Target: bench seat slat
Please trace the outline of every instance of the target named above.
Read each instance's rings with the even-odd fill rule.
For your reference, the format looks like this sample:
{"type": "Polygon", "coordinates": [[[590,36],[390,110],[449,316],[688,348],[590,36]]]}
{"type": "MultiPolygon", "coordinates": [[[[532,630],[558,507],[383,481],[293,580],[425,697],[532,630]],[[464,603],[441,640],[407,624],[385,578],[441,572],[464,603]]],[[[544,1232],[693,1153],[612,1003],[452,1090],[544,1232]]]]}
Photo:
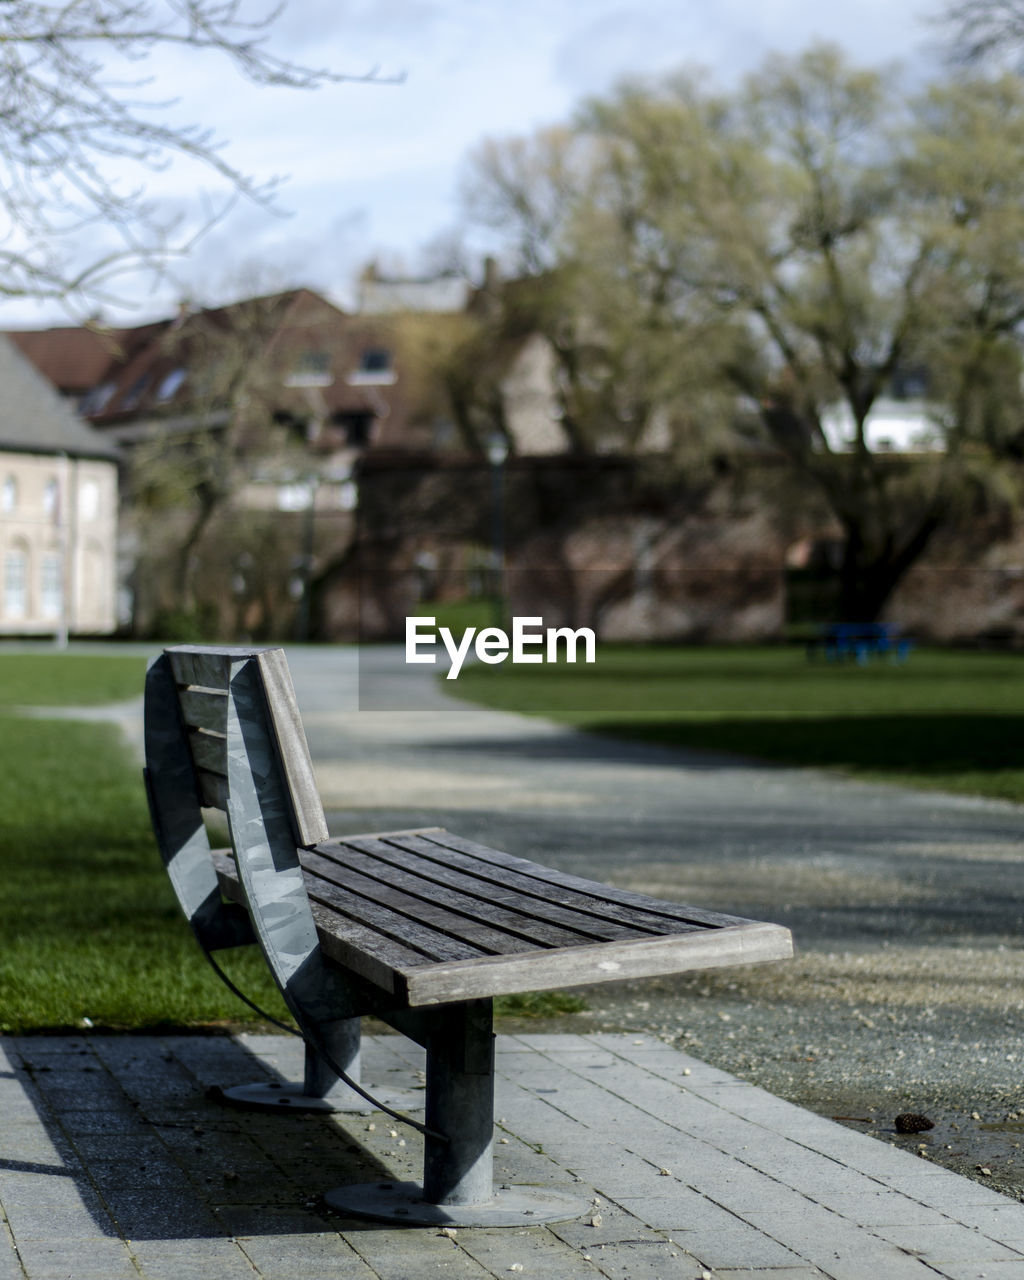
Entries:
{"type": "Polygon", "coordinates": [[[572,946],[598,940],[600,934],[535,922],[521,912],[508,910],[496,902],[449,888],[433,881],[370,858],[345,845],[343,859],[320,857],[329,849],[335,854],[338,844],[318,846],[316,853],[302,854],[303,866],[314,871],[321,870],[328,879],[341,878],[346,887],[400,910],[453,936],[462,938],[490,953],[499,954],[529,950],[538,946],[572,946]]]}
{"type": "Polygon", "coordinates": [[[420,963],[427,963],[445,960],[473,959],[480,958],[486,954],[483,949],[470,943],[451,938],[428,926],[419,924],[398,912],[308,873],[305,878],[306,889],[311,900],[320,902],[342,915],[364,925],[420,954],[420,963]]]}
{"type": "Polygon", "coordinates": [[[528,930],[520,936],[532,936],[543,945],[569,945],[673,931],[673,923],[652,916],[653,924],[621,923],[620,916],[630,917],[613,906],[608,915],[582,912],[520,892],[513,887],[480,878],[452,865],[443,865],[384,840],[370,837],[350,837],[328,842],[317,848],[338,860],[343,866],[356,865],[355,849],[371,855],[381,868],[373,873],[391,878],[410,872],[422,883],[430,884],[434,899],[477,914],[483,911],[490,922],[503,923],[514,931],[528,930]]]}
{"type": "MultiPolygon", "coordinates": [[[[428,843],[477,859],[482,863],[528,876],[535,882],[533,891],[546,896],[550,893],[553,900],[577,903],[585,911],[588,902],[611,903],[676,921],[715,928],[753,923],[744,918],[711,911],[700,907],[657,899],[632,891],[579,877],[481,845],[438,828],[433,832],[407,837],[400,832],[389,838],[401,842],[403,846],[427,852],[424,846],[428,843]],[[553,896],[563,889],[569,890],[570,897],[553,896]]],[[[488,874],[481,865],[480,874],[488,874]]]]}
{"type": "Polygon", "coordinates": [[[226,727],[228,700],[225,693],[187,687],[179,692],[179,702],[185,722],[190,728],[203,729],[222,734],[226,733],[226,727]]]}
{"type": "Polygon", "coordinates": [[[223,775],[202,769],[196,769],[196,776],[201,802],[206,807],[215,808],[226,812],[228,793],[227,779],[223,775]]]}
{"type": "Polygon", "coordinates": [[[189,746],[196,767],[218,775],[227,775],[226,747],[226,737],[204,730],[197,730],[188,733],[189,746]]]}
{"type": "MultiPolygon", "coordinates": [[[[325,952],[334,960],[350,968],[360,976],[389,992],[396,990],[396,974],[423,963],[423,956],[361,924],[351,920],[319,902],[313,902],[311,906],[319,937],[325,952]]],[[[233,856],[224,851],[212,851],[221,893],[231,901],[245,905],[245,897],[233,856]]]]}
{"type": "Polygon", "coordinates": [[[516,867],[505,866],[503,853],[475,844],[472,853],[463,852],[446,831],[435,835],[406,837],[400,832],[388,838],[390,842],[419,856],[478,878],[482,885],[515,891],[531,904],[531,909],[564,909],[619,923],[634,931],[662,934],[678,932],[681,927],[716,928],[739,922],[737,917],[720,915],[697,908],[631,893],[629,903],[622,903],[615,889],[593,882],[573,876],[556,873],[559,879],[550,879],[543,875],[549,869],[524,859],[515,859],[516,867]],[[495,860],[482,857],[482,853],[495,853],[495,860]]]}
{"type": "Polygon", "coordinates": [[[323,876],[332,887],[338,887],[333,878],[339,871],[345,890],[354,893],[376,906],[382,906],[414,923],[423,924],[455,942],[464,942],[487,955],[502,955],[508,951],[529,951],[535,944],[494,928],[483,920],[471,920],[428,900],[389,886],[349,868],[339,868],[338,864],[309,851],[302,853],[302,867],[306,874],[307,892],[316,893],[316,882],[323,876]]]}
{"type": "Polygon", "coordinates": [[[214,652],[202,652],[184,647],[178,647],[166,650],[176,682],[180,686],[198,686],[206,689],[226,691],[230,666],[230,657],[225,650],[214,652]]]}
{"type": "Polygon", "coordinates": [[[426,966],[404,974],[406,999],[412,1008],[439,1003],[584,985],[598,982],[644,978],[729,965],[757,963],[788,958],[793,953],[789,930],[777,925],[751,922],[719,929],[706,928],[677,935],[567,949],[426,966]]]}

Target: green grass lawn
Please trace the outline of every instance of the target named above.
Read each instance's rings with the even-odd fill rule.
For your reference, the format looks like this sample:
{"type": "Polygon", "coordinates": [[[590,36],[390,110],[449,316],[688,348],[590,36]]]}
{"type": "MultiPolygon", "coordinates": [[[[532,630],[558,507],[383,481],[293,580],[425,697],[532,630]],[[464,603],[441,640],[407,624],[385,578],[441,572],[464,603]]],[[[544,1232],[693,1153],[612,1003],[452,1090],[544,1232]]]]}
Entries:
{"type": "MultiPolygon", "coordinates": [[[[93,705],[124,700],[141,694],[146,663],[139,658],[52,654],[0,654],[0,1018],[0,1034],[83,1029],[158,1029],[258,1025],[253,1014],[224,987],[203,958],[174,897],[152,836],[139,764],[112,725],[19,717],[11,709],[18,706],[93,705]]],[[[245,948],[216,957],[240,988],[276,1018],[289,1018],[257,948],[245,948]]],[[[510,998],[497,1011],[518,1018],[543,1017],[584,1007],[578,997],[555,993],[510,998]]]]}
{"type": "MultiPolygon", "coordinates": [[[[139,766],[112,725],[19,718],[8,709],[15,705],[96,704],[139,695],[146,665],[141,659],[64,654],[0,656],[0,909],[0,1032],[69,1029],[88,1025],[135,1028],[253,1021],[250,1012],[223,987],[203,958],[175,900],[152,837],[139,766]]],[[[280,1017],[284,1009],[254,949],[226,954],[223,961],[241,987],[280,1017]]]]}
{"type": "Polygon", "coordinates": [[[865,667],[807,661],[802,649],[785,647],[740,649],[599,647],[594,665],[497,666],[471,665],[444,691],[494,707],[542,715],[586,728],[660,744],[711,749],[782,762],[826,766],[869,778],[1024,802],[1024,655],[915,650],[902,666],[879,661],[865,667]]]}
{"type": "Polygon", "coordinates": [[[4,653],[0,647],[0,708],[23,706],[99,705],[127,700],[141,695],[146,665],[145,659],[129,656],[86,655],[73,653],[4,653]]]}

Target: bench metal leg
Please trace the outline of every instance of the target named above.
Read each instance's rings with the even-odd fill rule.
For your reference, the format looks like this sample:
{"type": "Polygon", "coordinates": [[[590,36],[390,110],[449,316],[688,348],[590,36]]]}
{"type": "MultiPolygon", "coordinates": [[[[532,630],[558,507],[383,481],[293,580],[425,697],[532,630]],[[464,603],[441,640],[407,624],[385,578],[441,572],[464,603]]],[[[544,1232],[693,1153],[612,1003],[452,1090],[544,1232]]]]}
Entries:
{"type": "Polygon", "coordinates": [[[325,1199],[330,1207],[347,1215],[409,1225],[518,1226],[575,1218],[585,1212],[588,1205],[581,1197],[546,1187],[515,1186],[494,1190],[493,1177],[494,1050],[491,1001],[483,1000],[448,1007],[432,1016],[427,1045],[426,1127],[439,1135],[425,1137],[423,1186],[409,1182],[388,1182],[342,1187],[326,1192],[325,1199]]]}
{"type": "MultiPolygon", "coordinates": [[[[370,1114],[374,1109],[373,1105],[349,1088],[307,1041],[305,1045],[304,1076],[301,1084],[282,1082],[262,1082],[234,1086],[223,1090],[223,1096],[228,1102],[248,1108],[276,1111],[370,1114]]],[[[330,1046],[331,1056],[354,1082],[360,1085],[360,1018],[338,1021],[331,1027],[330,1046]]],[[[371,1092],[386,1106],[408,1111],[421,1109],[425,1104],[422,1092],[371,1088],[371,1092]]]]}

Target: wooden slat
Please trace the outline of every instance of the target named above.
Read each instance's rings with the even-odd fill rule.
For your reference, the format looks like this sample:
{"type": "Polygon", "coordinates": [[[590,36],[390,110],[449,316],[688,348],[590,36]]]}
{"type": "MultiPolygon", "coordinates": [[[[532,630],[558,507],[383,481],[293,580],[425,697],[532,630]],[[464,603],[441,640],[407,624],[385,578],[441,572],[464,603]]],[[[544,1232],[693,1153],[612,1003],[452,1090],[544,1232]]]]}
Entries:
{"type": "Polygon", "coordinates": [[[739,964],[760,963],[788,958],[793,953],[789,930],[773,924],[748,923],[738,926],[692,932],[683,935],[519,955],[420,967],[403,974],[406,998],[412,1007],[476,998],[585,985],[613,980],[635,979],[739,964]]]}
{"type": "MultiPolygon", "coordinates": [[[[697,917],[713,914],[638,895],[644,906],[625,906],[617,900],[616,891],[610,888],[607,897],[601,892],[607,886],[566,876],[568,887],[472,854],[467,854],[449,844],[438,843],[454,838],[445,833],[443,837],[391,837],[388,842],[442,866],[454,867],[463,875],[476,877],[487,892],[517,894],[520,901],[539,914],[555,911],[578,913],[580,917],[604,921],[605,937],[635,936],[636,932],[662,934],[712,927],[735,922],[732,918],[715,916],[711,922],[697,917]],[[578,886],[586,886],[584,893],[578,886]]],[[[517,859],[519,866],[540,871],[548,870],[539,864],[517,859]]],[[[476,848],[503,857],[499,852],[476,846],[476,848]]]]}
{"type": "Polygon", "coordinates": [[[226,776],[227,771],[226,748],[226,738],[222,735],[210,733],[204,730],[197,730],[188,734],[189,747],[197,769],[226,776]]]}
{"type": "MultiPolygon", "coordinates": [[[[468,943],[489,954],[504,954],[535,949],[545,941],[504,930],[491,914],[478,909],[484,904],[477,903],[477,910],[471,914],[450,909],[450,901],[439,894],[430,894],[430,885],[423,880],[418,887],[408,876],[403,883],[388,884],[360,872],[354,865],[344,867],[315,853],[306,851],[301,860],[304,869],[333,883],[341,883],[348,890],[406,916],[411,920],[425,924],[445,935],[468,943]]],[[[561,930],[563,946],[586,941],[576,934],[561,930]]],[[[315,892],[307,880],[307,892],[315,892]]]]}
{"type": "Polygon", "coordinates": [[[329,834],[317,786],[307,743],[284,651],[279,648],[260,652],[258,660],[280,759],[286,779],[299,844],[308,847],[327,839],[329,834]]]}
{"type": "Polygon", "coordinates": [[[228,798],[228,788],[226,778],[218,774],[212,773],[202,769],[197,769],[196,776],[202,803],[205,807],[215,808],[221,810],[226,810],[228,798]]]}
{"type": "MultiPolygon", "coordinates": [[[[607,937],[636,936],[636,932],[614,925],[609,926],[584,915],[552,908],[550,912],[534,912],[535,902],[464,875],[455,869],[443,867],[387,843],[385,837],[360,836],[325,842],[316,851],[338,862],[336,876],[344,877],[349,867],[476,919],[480,919],[541,946],[577,945],[607,937]]],[[[414,833],[396,833],[406,837],[414,833]]]]}
{"type": "MultiPolygon", "coordinates": [[[[422,956],[358,923],[341,916],[319,902],[311,902],[311,909],[324,953],[337,963],[389,993],[394,993],[400,985],[404,991],[403,970],[423,962],[422,956]]],[[[234,859],[229,855],[216,850],[214,858],[220,890],[229,900],[245,905],[245,897],[234,859]]]]}
{"type": "Polygon", "coordinates": [[[319,878],[309,877],[305,884],[312,900],[320,902],[346,917],[370,928],[381,935],[419,953],[423,962],[480,958],[486,953],[469,943],[450,938],[424,925],[419,924],[396,912],[319,878]]]}
{"type": "Polygon", "coordinates": [[[549,886],[566,889],[580,896],[581,905],[589,897],[685,922],[716,928],[755,923],[744,918],[716,912],[687,904],[674,903],[579,877],[481,845],[445,831],[425,837],[416,837],[438,845],[441,849],[457,851],[499,868],[505,868],[528,876],[539,882],[536,891],[547,896],[549,886]]]}
{"type": "Polygon", "coordinates": [[[199,686],[206,689],[227,691],[230,667],[230,659],[225,650],[207,650],[190,647],[176,647],[166,651],[178,686],[199,686]]]}
{"type": "Polygon", "coordinates": [[[179,701],[185,723],[192,728],[200,728],[222,734],[226,733],[226,721],[228,700],[225,693],[189,688],[179,690],[179,701]]]}
{"type": "Polygon", "coordinates": [[[240,902],[244,901],[244,894],[239,877],[236,863],[230,850],[224,849],[211,850],[211,855],[222,891],[230,900],[240,902]]]}
{"type": "MultiPolygon", "coordinates": [[[[383,864],[375,874],[396,876],[410,872],[432,884],[435,900],[442,901],[441,894],[452,894],[451,905],[463,907],[488,920],[513,929],[545,946],[563,946],[667,932],[672,926],[661,919],[653,929],[618,923],[612,907],[612,919],[604,920],[596,913],[583,913],[518,892],[514,888],[468,874],[456,867],[442,864],[384,840],[371,837],[347,837],[319,845],[317,851],[338,860],[342,867],[353,863],[354,851],[363,851],[383,864]]],[[[399,833],[394,839],[403,842],[411,837],[406,833],[399,833]]]]}

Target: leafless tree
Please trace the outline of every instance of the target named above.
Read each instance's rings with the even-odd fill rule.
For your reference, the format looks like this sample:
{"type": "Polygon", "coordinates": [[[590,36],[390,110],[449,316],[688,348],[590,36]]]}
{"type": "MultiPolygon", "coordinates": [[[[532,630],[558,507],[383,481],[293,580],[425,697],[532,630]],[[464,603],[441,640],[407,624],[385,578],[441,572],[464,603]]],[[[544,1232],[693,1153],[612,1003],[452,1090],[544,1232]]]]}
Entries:
{"type": "Polygon", "coordinates": [[[941,21],[953,34],[954,49],[958,57],[967,62],[978,62],[1005,55],[1019,62],[1024,51],[1024,0],[956,0],[942,14],[941,21]]]}
{"type": "Polygon", "coordinates": [[[146,191],[146,179],[182,156],[197,161],[225,182],[231,195],[202,216],[204,229],[240,196],[272,208],[279,180],[259,181],[234,166],[211,130],[201,125],[170,124],[165,111],[173,102],[151,96],[146,64],[161,48],[183,47],[220,53],[239,76],[257,85],[306,90],[345,79],[374,80],[375,70],[356,77],[301,65],[275,53],[269,42],[279,7],[257,14],[246,0],[3,0],[0,4],[0,205],[8,226],[0,238],[0,297],[35,296],[79,303],[100,300],[118,272],[142,264],[159,270],[170,252],[183,250],[189,237],[184,225],[164,217],[146,191]],[[82,242],[86,236],[105,247],[82,256],[82,242]],[[123,78],[125,64],[139,64],[140,75],[123,78]]]}

